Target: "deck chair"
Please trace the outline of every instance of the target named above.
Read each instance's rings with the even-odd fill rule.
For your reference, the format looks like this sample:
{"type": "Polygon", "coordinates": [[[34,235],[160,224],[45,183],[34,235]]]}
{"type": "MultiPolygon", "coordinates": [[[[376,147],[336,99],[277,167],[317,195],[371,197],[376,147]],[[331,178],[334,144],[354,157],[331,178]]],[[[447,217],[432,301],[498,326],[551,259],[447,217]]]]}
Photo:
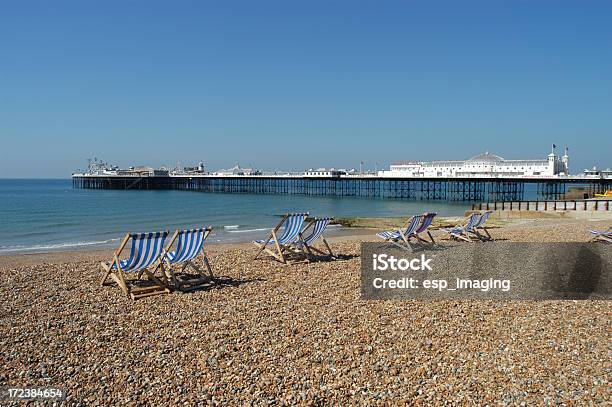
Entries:
{"type": "Polygon", "coordinates": [[[294,213],[292,214],[285,214],[282,219],[278,224],[271,232],[268,238],[263,240],[256,240],[252,242],[259,248],[259,250],[253,259],[256,259],[264,251],[271,255],[276,259],[286,264],[285,252],[291,248],[291,244],[297,241],[304,222],[308,215],[308,213],[294,213]],[[283,233],[278,238],[277,233],[281,227],[284,227],[283,233]],[[274,245],[274,251],[268,248],[269,245],[274,245]]]}
{"type": "Polygon", "coordinates": [[[170,289],[164,275],[164,265],[160,260],[169,231],[160,232],[128,234],[124,237],[110,262],[101,262],[100,267],[104,274],[101,284],[106,286],[109,276],[118,285],[127,296],[133,300],[147,296],[168,293],[170,289]],[[144,287],[134,287],[135,280],[126,278],[126,273],[138,273],[138,281],[144,272],[155,285],[144,287]],[[131,239],[130,253],[128,259],[122,260],[120,258],[122,252],[131,239]],[[160,268],[162,276],[158,278],[155,274],[160,268]]]}
{"type": "Polygon", "coordinates": [[[473,231],[468,233],[471,233],[477,236],[479,239],[484,240],[493,240],[487,229],[487,227],[483,226],[492,212],[493,211],[485,211],[480,217],[472,229],[473,231]],[[486,236],[482,235],[479,231],[482,230],[485,232],[486,236]]]}
{"type": "Polygon", "coordinates": [[[417,229],[415,230],[414,235],[418,240],[424,242],[428,241],[420,237],[420,233],[426,232],[431,240],[431,243],[435,243],[434,239],[429,230],[428,229],[432,222],[434,217],[438,214],[434,212],[428,212],[423,214],[421,223],[417,229]]]}
{"type": "Polygon", "coordinates": [[[329,224],[334,218],[329,217],[327,218],[314,218],[299,234],[299,240],[293,245],[299,250],[304,252],[312,257],[315,253],[326,256],[335,257],[330,247],[323,234],[329,224]],[[328,253],[326,253],[319,249],[313,246],[315,242],[320,239],[326,248],[328,253]],[[304,234],[309,231],[308,235],[304,234]]]}
{"type": "Polygon", "coordinates": [[[167,265],[166,271],[174,287],[182,292],[186,292],[198,289],[204,284],[214,281],[214,277],[210,263],[206,254],[203,249],[204,245],[206,239],[212,231],[212,227],[186,230],[177,230],[173,235],[165,249],[163,259],[167,265]],[[207,270],[205,275],[203,268],[196,264],[195,259],[201,254],[202,256],[202,265],[207,270]],[[197,274],[186,274],[185,271],[190,266],[197,274]],[[176,273],[174,269],[175,265],[180,265],[180,274],[176,273]],[[175,250],[171,251],[172,246],[176,241],[176,246],[175,250]]]}
{"type": "Polygon", "coordinates": [[[612,227],[610,227],[606,230],[588,230],[588,231],[592,236],[591,242],[592,241],[599,241],[603,242],[612,243],[612,227]]]}
{"type": "Polygon", "coordinates": [[[448,233],[452,239],[463,240],[469,242],[473,241],[470,236],[470,234],[475,235],[474,227],[478,222],[480,218],[478,213],[472,213],[469,218],[465,226],[458,225],[453,228],[445,228],[441,230],[448,233]]]}
{"type": "Polygon", "coordinates": [[[409,241],[411,237],[414,237],[414,234],[421,224],[424,215],[415,215],[408,220],[405,230],[385,231],[377,233],[377,237],[378,236],[386,241],[390,242],[397,243],[401,241],[410,246],[410,242],[409,241]]]}

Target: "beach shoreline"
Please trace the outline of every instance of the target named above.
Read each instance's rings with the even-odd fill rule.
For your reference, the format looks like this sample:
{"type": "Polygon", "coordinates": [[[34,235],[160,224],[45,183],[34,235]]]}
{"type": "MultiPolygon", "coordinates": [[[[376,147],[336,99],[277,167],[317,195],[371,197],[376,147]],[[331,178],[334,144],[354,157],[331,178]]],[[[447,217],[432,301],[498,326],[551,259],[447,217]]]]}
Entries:
{"type": "MultiPolygon", "coordinates": [[[[612,224],[612,220],[599,219],[595,220],[563,218],[515,218],[517,219],[501,220],[491,219],[489,222],[493,231],[499,231],[505,239],[505,233],[509,230],[511,239],[521,241],[587,241],[590,237],[585,231],[589,228],[606,228],[612,224]],[[558,236],[557,240],[553,235],[531,234],[529,230],[538,230],[550,227],[565,228],[573,232],[558,236]],[[574,233],[584,228],[585,234],[574,233]]],[[[56,250],[32,253],[28,252],[22,253],[9,252],[0,254],[0,267],[24,265],[31,265],[43,263],[57,263],[92,259],[102,261],[110,259],[114,252],[115,248],[83,249],[73,250],[56,250]]],[[[369,218],[361,217],[355,218],[354,225],[328,236],[328,240],[333,243],[351,241],[381,241],[376,235],[379,230],[390,229],[403,224],[407,218],[388,217],[384,218],[369,218]]],[[[242,249],[247,250],[254,247],[250,241],[236,242],[210,242],[206,244],[207,249],[215,252],[236,249],[242,249]]],[[[433,236],[442,238],[445,234],[439,229],[461,223],[462,217],[442,217],[433,224],[433,236]]]]}

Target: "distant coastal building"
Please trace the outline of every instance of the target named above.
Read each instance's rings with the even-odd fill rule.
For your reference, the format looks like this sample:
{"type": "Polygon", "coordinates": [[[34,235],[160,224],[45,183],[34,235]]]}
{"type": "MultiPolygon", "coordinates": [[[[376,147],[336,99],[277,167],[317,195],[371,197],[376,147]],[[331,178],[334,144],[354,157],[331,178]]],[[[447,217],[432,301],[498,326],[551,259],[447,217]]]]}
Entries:
{"type": "Polygon", "coordinates": [[[566,147],[564,155],[560,157],[555,154],[555,145],[546,159],[508,160],[488,152],[483,153],[464,161],[441,161],[419,162],[400,162],[392,164],[389,170],[379,171],[379,177],[426,177],[430,178],[443,177],[518,177],[523,176],[530,177],[562,175],[569,175],[569,158],[566,147]]]}
{"type": "Polygon", "coordinates": [[[169,172],[164,169],[155,169],[151,167],[145,166],[139,166],[135,167],[131,167],[126,170],[119,169],[115,171],[116,175],[121,176],[136,176],[140,177],[153,176],[168,176],[169,172]]]}
{"type": "Polygon", "coordinates": [[[183,168],[183,172],[187,174],[204,174],[205,170],[203,162],[199,162],[197,166],[192,166],[194,167],[187,166],[183,168]]]}
{"type": "Polygon", "coordinates": [[[593,169],[584,169],[583,173],[585,177],[598,178],[612,178],[612,169],[608,168],[604,170],[600,170],[595,167],[591,168],[593,169]]]}
{"type": "Polygon", "coordinates": [[[355,169],[345,170],[347,169],[323,168],[319,168],[315,169],[308,169],[302,174],[306,177],[333,177],[350,176],[354,176],[358,174],[355,169]]]}
{"type": "Polygon", "coordinates": [[[317,169],[309,169],[304,172],[304,175],[308,177],[337,177],[343,174],[342,172],[333,168],[329,169],[323,168],[319,168],[317,169]]]}
{"type": "Polygon", "coordinates": [[[260,171],[249,168],[241,168],[238,162],[233,168],[220,170],[215,173],[215,175],[226,176],[233,176],[254,175],[260,175],[261,173],[260,171]]]}

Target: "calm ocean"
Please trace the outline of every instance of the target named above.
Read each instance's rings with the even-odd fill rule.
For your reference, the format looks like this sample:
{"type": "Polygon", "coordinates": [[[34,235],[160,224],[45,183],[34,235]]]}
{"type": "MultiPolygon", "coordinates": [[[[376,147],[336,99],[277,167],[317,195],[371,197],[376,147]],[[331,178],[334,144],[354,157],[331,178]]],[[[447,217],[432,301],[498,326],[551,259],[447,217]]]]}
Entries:
{"type": "Polygon", "coordinates": [[[215,230],[209,239],[214,242],[241,242],[263,237],[279,221],[278,216],[286,212],[307,211],[314,216],[352,217],[404,216],[425,211],[435,211],[444,216],[460,216],[468,209],[468,204],[359,198],[345,198],[284,195],[219,194],[183,191],[138,191],[73,189],[71,180],[26,180],[0,179],[0,223],[3,231],[0,235],[0,254],[7,254],[114,247],[125,232],[151,231],[212,225],[215,230]]]}

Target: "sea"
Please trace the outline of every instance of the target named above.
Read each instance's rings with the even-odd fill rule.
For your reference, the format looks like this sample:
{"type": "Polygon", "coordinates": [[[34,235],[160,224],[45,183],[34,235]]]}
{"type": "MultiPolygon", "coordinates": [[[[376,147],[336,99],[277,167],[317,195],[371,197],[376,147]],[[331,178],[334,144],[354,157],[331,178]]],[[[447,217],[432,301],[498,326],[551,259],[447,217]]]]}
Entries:
{"type": "MultiPolygon", "coordinates": [[[[244,242],[267,237],[267,233],[278,223],[282,214],[289,212],[309,212],[311,216],[344,218],[349,217],[404,217],[432,210],[443,216],[462,216],[469,207],[469,203],[397,200],[377,198],[282,195],[232,194],[168,190],[110,190],[74,189],[70,179],[0,179],[0,255],[60,251],[88,250],[115,247],[126,232],[139,232],[210,226],[214,227],[209,241],[220,243],[244,242]]],[[[331,226],[330,235],[347,233],[343,226],[331,226]]]]}

